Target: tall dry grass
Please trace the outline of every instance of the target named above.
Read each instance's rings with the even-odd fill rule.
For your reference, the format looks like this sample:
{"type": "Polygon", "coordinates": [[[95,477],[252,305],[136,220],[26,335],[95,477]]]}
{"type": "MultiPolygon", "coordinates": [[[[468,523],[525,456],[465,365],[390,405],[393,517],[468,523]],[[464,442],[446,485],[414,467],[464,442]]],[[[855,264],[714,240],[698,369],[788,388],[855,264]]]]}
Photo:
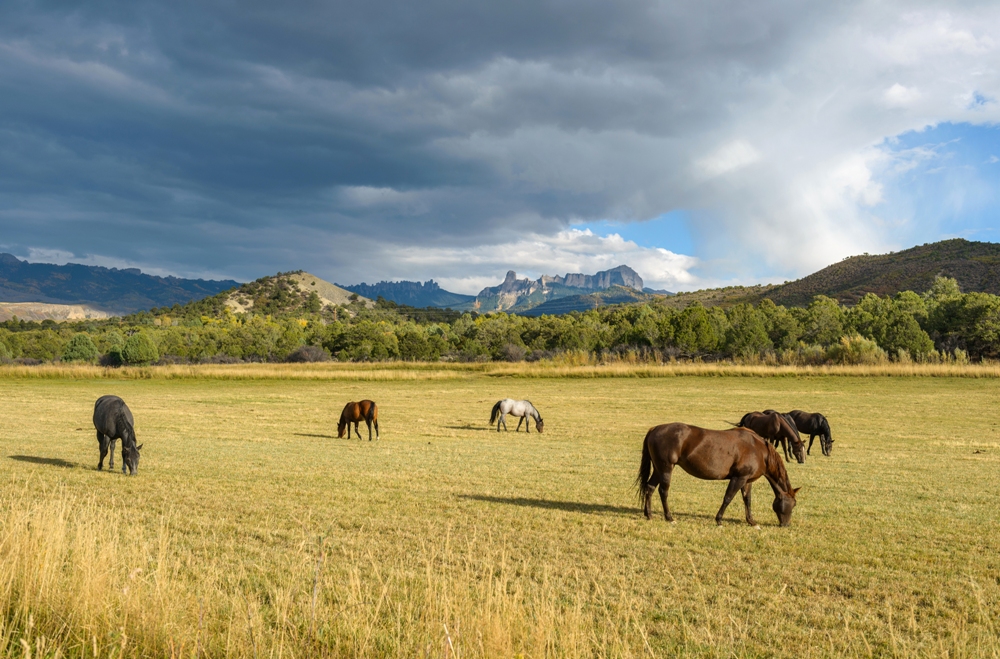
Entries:
{"type": "Polygon", "coordinates": [[[605,584],[573,570],[554,576],[543,563],[514,559],[490,537],[457,538],[447,534],[425,540],[418,557],[387,562],[370,553],[356,553],[339,547],[335,538],[302,538],[297,557],[279,574],[266,574],[251,564],[227,571],[206,555],[196,555],[175,544],[168,518],[153,535],[129,526],[126,503],[84,500],[56,492],[42,498],[26,488],[3,496],[0,509],[0,656],[5,657],[345,657],[612,657],[790,655],[801,656],[1000,657],[994,612],[980,584],[969,582],[967,602],[955,602],[968,612],[932,641],[919,637],[917,617],[897,619],[874,609],[863,621],[844,613],[842,627],[775,645],[790,622],[780,611],[780,594],[732,593],[701,577],[691,554],[691,580],[666,629],[653,630],[636,583],[605,584]],[[735,615],[748,596],[758,610],[751,616],[735,615]]]}
{"type": "Polygon", "coordinates": [[[488,537],[460,540],[449,536],[427,539],[413,571],[413,560],[382,563],[375,555],[341,550],[333,539],[303,539],[298,557],[280,574],[264,574],[249,564],[234,572],[214,564],[211,558],[178,550],[166,518],[152,537],[128,525],[128,505],[58,496],[39,501],[33,492],[24,490],[3,498],[0,549],[0,657],[52,657],[304,657],[432,656],[437,657],[633,657],[642,654],[644,630],[638,601],[625,589],[593,598],[585,578],[571,599],[551,583],[542,568],[512,559],[488,537]],[[518,576],[537,573],[533,580],[518,576]]]}
{"type": "Polygon", "coordinates": [[[597,357],[583,353],[570,353],[556,358],[531,362],[489,362],[485,363],[411,362],[293,364],[250,363],[242,364],[173,365],[111,368],[85,364],[0,365],[0,379],[137,380],[331,380],[370,382],[467,379],[482,376],[537,378],[646,378],[692,376],[759,377],[814,376],[845,376],[1000,378],[1000,362],[965,363],[951,362],[938,363],[898,362],[857,365],[805,365],[781,364],[750,360],[713,362],[681,361],[661,363],[625,356],[597,357]]]}

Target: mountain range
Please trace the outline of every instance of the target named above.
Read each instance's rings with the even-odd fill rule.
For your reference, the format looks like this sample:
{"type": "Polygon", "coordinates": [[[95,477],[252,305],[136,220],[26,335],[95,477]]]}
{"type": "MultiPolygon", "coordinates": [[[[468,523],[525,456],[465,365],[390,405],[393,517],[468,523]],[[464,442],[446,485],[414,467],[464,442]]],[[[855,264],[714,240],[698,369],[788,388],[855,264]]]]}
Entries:
{"type": "Polygon", "coordinates": [[[486,287],[476,296],[450,293],[434,282],[383,282],[340,287],[303,272],[279,274],[242,285],[235,281],[195,280],[147,275],[136,269],[120,269],[95,266],[28,263],[8,254],[0,254],[0,321],[14,313],[22,318],[97,318],[200,300],[214,300],[237,311],[265,308],[288,291],[305,306],[311,293],[316,293],[322,306],[351,304],[354,293],[366,307],[379,296],[398,304],[421,308],[434,307],[485,313],[500,310],[528,315],[559,314],[607,305],[655,300],[680,309],[696,301],[708,306],[729,306],[743,302],[755,304],[766,298],[787,306],[804,306],[820,293],[852,305],[868,292],[889,296],[903,290],[926,291],[938,275],[954,277],[964,292],[981,291],[1000,295],[1000,244],[952,239],[887,254],[852,256],[801,279],[781,285],[736,286],[675,294],[645,289],[640,275],[625,265],[591,275],[575,274],[518,279],[512,270],[498,286],[486,287]],[[72,309],[55,305],[77,305],[72,309]]]}
{"type": "Polygon", "coordinates": [[[455,310],[480,312],[501,311],[524,313],[563,298],[582,298],[575,303],[565,303],[553,308],[582,310],[601,304],[602,297],[582,299],[595,293],[613,288],[627,289],[637,295],[631,295],[623,291],[616,298],[628,297],[632,302],[640,298],[644,290],[642,278],[629,265],[620,266],[591,275],[580,273],[568,273],[564,276],[543,275],[536,280],[517,278],[516,272],[508,271],[501,285],[485,288],[476,296],[456,294],[443,290],[432,280],[424,283],[407,281],[395,282],[384,281],[374,285],[363,284],[341,287],[369,298],[382,297],[397,303],[417,307],[448,307],[455,310]]]}
{"type": "Polygon", "coordinates": [[[56,265],[23,261],[10,254],[2,253],[0,257],[0,302],[36,302],[67,305],[80,305],[117,315],[157,307],[167,307],[205,298],[239,285],[235,280],[196,280],[148,275],[135,268],[120,269],[76,264],[56,265]]]}

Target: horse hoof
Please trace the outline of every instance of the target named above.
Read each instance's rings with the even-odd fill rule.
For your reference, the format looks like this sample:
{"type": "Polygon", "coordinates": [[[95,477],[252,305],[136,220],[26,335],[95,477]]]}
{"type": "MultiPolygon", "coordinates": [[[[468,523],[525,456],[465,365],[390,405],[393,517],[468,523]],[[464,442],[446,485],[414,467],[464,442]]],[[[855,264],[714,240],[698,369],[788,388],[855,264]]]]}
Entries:
{"type": "Polygon", "coordinates": [[[758,524],[756,524],[752,527],[757,530],[761,530],[761,526],[758,524]]]}

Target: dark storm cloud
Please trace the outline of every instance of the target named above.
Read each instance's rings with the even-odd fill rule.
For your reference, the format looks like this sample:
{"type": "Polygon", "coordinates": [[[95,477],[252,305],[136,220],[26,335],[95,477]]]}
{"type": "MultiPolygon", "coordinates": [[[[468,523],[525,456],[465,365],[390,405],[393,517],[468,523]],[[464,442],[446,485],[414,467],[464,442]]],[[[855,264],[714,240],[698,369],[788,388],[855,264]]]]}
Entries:
{"type": "MultiPolygon", "coordinates": [[[[703,240],[714,240],[728,228],[787,221],[797,210],[780,183],[799,137],[774,129],[817,109],[844,76],[837,58],[864,6],[850,3],[620,2],[25,2],[0,3],[0,245],[19,254],[44,249],[182,274],[212,273],[245,278],[299,266],[345,282],[389,276],[431,277],[438,266],[460,276],[448,259],[414,265],[413,248],[454,249],[457,263],[468,263],[463,251],[520,239],[525,232],[552,237],[572,220],[649,218],[677,208],[706,209],[703,240]],[[410,254],[409,269],[397,267],[394,254],[410,254]],[[734,210],[750,209],[740,225],[734,210]]],[[[834,169],[833,146],[812,149],[834,169]]],[[[851,136],[853,149],[872,143],[866,134],[851,136]]],[[[895,19],[887,10],[872,14],[872,23],[895,19]]],[[[823,138],[836,145],[844,130],[823,138]]]]}

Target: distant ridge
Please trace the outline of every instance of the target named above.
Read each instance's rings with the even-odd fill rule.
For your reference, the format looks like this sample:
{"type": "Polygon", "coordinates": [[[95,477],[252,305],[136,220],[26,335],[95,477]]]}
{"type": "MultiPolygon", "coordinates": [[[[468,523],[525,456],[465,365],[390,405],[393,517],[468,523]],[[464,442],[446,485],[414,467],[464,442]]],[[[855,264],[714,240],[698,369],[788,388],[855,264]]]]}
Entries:
{"type": "Polygon", "coordinates": [[[638,303],[645,302],[664,297],[661,293],[654,294],[638,291],[633,288],[615,285],[603,290],[587,294],[574,295],[552,299],[526,310],[516,312],[520,315],[529,316],[552,315],[560,315],[578,311],[584,311],[606,305],[638,303]]]}
{"type": "Polygon", "coordinates": [[[339,285],[344,289],[373,300],[380,297],[398,304],[421,308],[427,307],[454,308],[469,304],[475,300],[475,296],[453,293],[443,289],[432,279],[424,283],[412,281],[400,281],[396,282],[382,281],[371,285],[364,283],[353,285],[339,285]]]}
{"type": "Polygon", "coordinates": [[[238,286],[239,282],[231,280],[196,280],[148,275],[135,268],[121,269],[76,264],[58,265],[22,261],[10,254],[2,253],[0,257],[0,302],[36,302],[66,305],[80,305],[117,315],[130,313],[155,307],[167,307],[201,299],[238,286]]]}

